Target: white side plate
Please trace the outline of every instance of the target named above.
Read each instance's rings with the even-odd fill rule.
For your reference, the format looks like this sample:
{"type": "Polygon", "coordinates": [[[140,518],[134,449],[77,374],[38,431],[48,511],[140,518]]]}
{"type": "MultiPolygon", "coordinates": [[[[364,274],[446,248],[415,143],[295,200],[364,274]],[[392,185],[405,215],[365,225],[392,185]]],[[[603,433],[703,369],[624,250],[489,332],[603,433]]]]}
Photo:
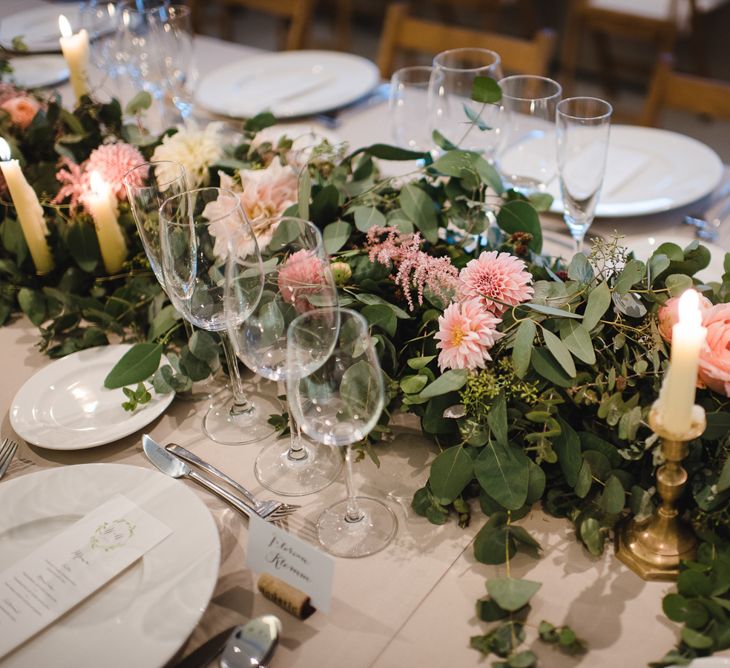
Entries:
{"type": "Polygon", "coordinates": [[[25,475],[0,484],[0,572],[116,494],[124,494],[174,532],[120,575],[60,619],[3,659],[3,668],[24,668],[30,666],[53,666],[57,668],[76,668],[80,666],[103,666],[107,668],[158,668],[171,659],[197,624],[209,601],[217,581],[220,557],[220,543],[215,522],[203,502],[186,486],[155,471],[121,464],[87,464],[54,468],[25,475]]]}
{"type": "Polygon", "coordinates": [[[19,87],[31,89],[54,85],[65,81],[70,75],[64,59],[62,55],[36,55],[13,58],[10,62],[13,70],[9,77],[10,81],[19,87]]]}
{"type": "Polygon", "coordinates": [[[195,93],[197,103],[213,113],[233,117],[251,117],[263,111],[270,111],[280,119],[318,113],[346,105],[365,95],[378,85],[380,77],[378,69],[371,61],[351,54],[323,51],[289,51],[253,57],[226,65],[202,78],[195,93]]]}
{"type": "Polygon", "coordinates": [[[109,390],[104,387],[104,379],[131,345],[123,344],[96,347],[81,351],[55,361],[37,372],[17,392],[10,409],[10,422],[17,434],[29,443],[50,449],[61,450],[75,450],[93,447],[113,442],[146,426],[164,412],[174,397],[174,393],[159,395],[153,392],[151,401],[139,407],[132,414],[121,408],[125,399],[122,389],[109,390]]]}
{"type": "MultiPolygon", "coordinates": [[[[610,141],[605,180],[610,186],[608,191],[602,193],[597,208],[597,217],[622,217],[651,214],[674,209],[698,200],[714,190],[721,180],[723,173],[723,163],[717,154],[705,144],[684,135],[661,129],[618,125],[611,128],[610,141]]],[[[548,190],[555,199],[550,211],[563,212],[557,176],[550,184],[548,190]]]]}

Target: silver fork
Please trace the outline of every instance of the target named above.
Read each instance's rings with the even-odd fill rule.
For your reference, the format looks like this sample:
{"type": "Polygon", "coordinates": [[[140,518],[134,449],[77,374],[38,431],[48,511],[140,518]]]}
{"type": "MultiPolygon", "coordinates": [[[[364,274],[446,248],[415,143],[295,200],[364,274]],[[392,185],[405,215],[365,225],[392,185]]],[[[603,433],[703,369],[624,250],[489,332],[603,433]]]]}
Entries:
{"type": "Polygon", "coordinates": [[[182,459],[221,479],[238,491],[249,501],[255,511],[260,517],[271,520],[279,520],[287,517],[298,510],[301,506],[293,504],[289,504],[274,500],[264,501],[259,500],[246,488],[223,472],[180,445],[172,443],[165,445],[165,448],[182,459]]]}
{"type": "Polygon", "coordinates": [[[5,475],[13,458],[17,451],[18,447],[17,443],[5,437],[0,448],[0,479],[5,475]]]}
{"type": "Polygon", "coordinates": [[[715,241],[719,234],[720,228],[727,217],[730,216],[730,181],[722,186],[717,196],[716,202],[703,214],[698,216],[692,215],[685,216],[684,222],[695,227],[695,235],[699,238],[709,241],[715,241]]]}

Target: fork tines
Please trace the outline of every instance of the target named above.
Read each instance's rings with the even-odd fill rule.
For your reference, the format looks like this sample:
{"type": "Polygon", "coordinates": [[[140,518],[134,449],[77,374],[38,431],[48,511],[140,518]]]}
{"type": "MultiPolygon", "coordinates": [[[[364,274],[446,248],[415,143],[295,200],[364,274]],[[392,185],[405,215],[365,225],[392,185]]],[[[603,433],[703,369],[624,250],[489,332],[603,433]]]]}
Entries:
{"type": "Polygon", "coordinates": [[[4,476],[18,448],[18,444],[8,438],[4,438],[0,447],[0,479],[4,476]]]}

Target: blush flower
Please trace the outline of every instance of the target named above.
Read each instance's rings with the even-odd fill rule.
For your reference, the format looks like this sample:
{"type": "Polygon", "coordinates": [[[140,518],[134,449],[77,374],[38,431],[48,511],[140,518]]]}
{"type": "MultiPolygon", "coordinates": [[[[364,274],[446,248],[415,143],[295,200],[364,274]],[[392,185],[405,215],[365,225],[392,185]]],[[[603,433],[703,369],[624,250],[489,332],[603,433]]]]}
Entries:
{"type": "MultiPolygon", "coordinates": [[[[663,339],[667,342],[671,342],[672,338],[672,328],[678,322],[679,316],[678,307],[679,301],[679,297],[671,297],[658,311],[658,330],[663,339]]],[[[704,295],[699,295],[699,309],[703,315],[712,307],[712,303],[704,295]]]]}
{"type": "Polygon", "coordinates": [[[730,396],[730,304],[725,303],[712,306],[704,311],[702,324],[707,330],[706,340],[700,352],[698,383],[726,396],[730,396]]]}
{"type": "Polygon", "coordinates": [[[277,281],[279,290],[282,297],[287,303],[294,305],[297,312],[301,313],[313,309],[309,297],[323,292],[327,287],[322,261],[310,250],[302,249],[289,256],[279,269],[277,281]]]}
{"type": "Polygon", "coordinates": [[[61,203],[68,199],[70,207],[70,213],[74,214],[85,196],[89,189],[89,175],[84,171],[83,167],[64,157],[61,161],[61,165],[59,170],[56,174],[56,180],[61,184],[61,188],[52,201],[56,204],[61,203]]]}
{"type": "MultiPolygon", "coordinates": [[[[103,145],[94,150],[84,164],[84,171],[87,176],[96,170],[108,185],[118,200],[126,200],[126,192],[123,181],[126,174],[133,168],[145,162],[144,158],[137,148],[124,142],[117,142],[103,145]]],[[[139,173],[130,174],[132,185],[139,186],[144,185],[143,174],[139,173]]]]}
{"type": "Polygon", "coordinates": [[[0,104],[0,109],[8,113],[12,123],[22,129],[27,128],[33,120],[41,107],[40,103],[33,98],[27,95],[18,95],[18,96],[10,98],[0,104]]]}
{"type": "Polygon", "coordinates": [[[438,359],[439,368],[443,371],[447,369],[473,369],[485,367],[485,362],[492,359],[488,352],[497,340],[504,335],[495,329],[501,320],[483,309],[479,299],[472,299],[465,302],[450,304],[439,318],[439,331],[434,335],[437,342],[437,348],[441,350],[438,359]]]}
{"type": "Polygon", "coordinates": [[[497,315],[504,313],[509,306],[514,306],[530,299],[533,294],[533,289],[530,285],[532,278],[523,261],[508,253],[499,253],[495,251],[483,251],[479,257],[470,261],[460,272],[461,296],[465,299],[478,299],[484,307],[497,315]]]}

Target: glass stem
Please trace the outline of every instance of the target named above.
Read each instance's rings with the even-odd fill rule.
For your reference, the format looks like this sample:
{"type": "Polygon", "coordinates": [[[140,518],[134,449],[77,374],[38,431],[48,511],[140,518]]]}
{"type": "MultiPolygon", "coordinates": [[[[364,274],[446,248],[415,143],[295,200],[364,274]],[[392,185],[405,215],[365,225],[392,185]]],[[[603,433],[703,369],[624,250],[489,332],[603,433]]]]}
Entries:
{"type": "Polygon", "coordinates": [[[302,443],[301,430],[299,426],[295,421],[292,415],[290,407],[288,410],[289,417],[290,437],[290,446],[287,455],[287,459],[298,462],[304,461],[308,458],[308,454],[302,443]]]}
{"type": "Polygon", "coordinates": [[[231,409],[231,415],[237,416],[245,414],[250,414],[254,409],[253,405],[249,402],[244,392],[237,357],[233,351],[230,339],[226,332],[219,332],[219,334],[223,347],[229,372],[233,397],[233,403],[231,409]]]}
{"type": "Polygon", "coordinates": [[[188,342],[190,341],[194,332],[194,329],[192,325],[187,319],[183,318],[183,323],[186,335],[188,342]]]}
{"type": "Polygon", "coordinates": [[[352,461],[352,455],[351,446],[347,444],[345,457],[346,477],[347,499],[347,505],[345,521],[349,523],[355,523],[361,521],[364,517],[357,502],[356,491],[353,478],[352,461]]]}

